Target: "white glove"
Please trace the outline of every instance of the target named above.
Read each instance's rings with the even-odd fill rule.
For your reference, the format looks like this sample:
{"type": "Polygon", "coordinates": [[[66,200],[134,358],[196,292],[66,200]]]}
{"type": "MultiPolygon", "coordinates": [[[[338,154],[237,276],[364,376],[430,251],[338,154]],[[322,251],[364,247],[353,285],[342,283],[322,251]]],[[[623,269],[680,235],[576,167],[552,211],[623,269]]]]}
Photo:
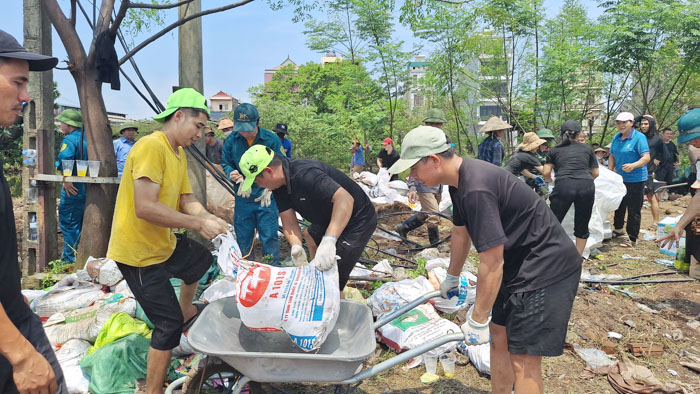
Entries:
{"type": "Polygon", "coordinates": [[[260,206],[264,208],[270,206],[271,204],[271,200],[272,192],[271,190],[266,188],[260,196],[253,201],[258,202],[260,202],[260,206]]]}
{"type": "Polygon", "coordinates": [[[472,315],[474,306],[473,304],[467,312],[467,321],[460,327],[465,337],[465,343],[468,345],[478,345],[487,343],[491,340],[489,328],[489,324],[491,320],[491,315],[485,323],[480,323],[476,322],[472,319],[472,315]]]}
{"type": "Polygon", "coordinates": [[[291,257],[294,265],[298,267],[307,265],[308,261],[307,256],[301,244],[294,244],[291,248],[291,257]]]}
{"type": "MultiPolygon", "coordinates": [[[[237,195],[243,198],[249,198],[251,194],[252,190],[252,187],[246,191],[242,191],[242,186],[239,186],[237,193],[237,195]]],[[[241,176],[236,183],[238,184],[242,184],[244,182],[245,178],[241,176]]]]}
{"type": "Polygon", "coordinates": [[[440,285],[440,289],[442,298],[449,299],[448,293],[450,290],[458,288],[459,284],[459,276],[457,276],[447,273],[446,278],[440,285]]]}
{"type": "Polygon", "coordinates": [[[319,270],[324,271],[330,270],[339,258],[336,254],[336,247],[337,237],[325,235],[327,236],[323,236],[322,240],[318,247],[314,258],[311,262],[311,264],[316,265],[319,270]]]}

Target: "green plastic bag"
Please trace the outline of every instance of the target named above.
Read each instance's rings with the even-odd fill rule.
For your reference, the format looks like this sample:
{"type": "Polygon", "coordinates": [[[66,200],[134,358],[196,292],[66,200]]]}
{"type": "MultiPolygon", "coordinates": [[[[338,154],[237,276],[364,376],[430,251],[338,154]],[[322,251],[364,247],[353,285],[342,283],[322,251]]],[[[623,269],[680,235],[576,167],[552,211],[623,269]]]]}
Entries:
{"type": "Polygon", "coordinates": [[[152,330],[144,322],[136,320],[124,312],[120,312],[112,315],[100,331],[95,341],[95,344],[88,350],[88,354],[91,354],[99,348],[131,334],[137,334],[147,338],[151,337],[152,330]]]}
{"type": "Polygon", "coordinates": [[[91,354],[84,357],[80,362],[81,370],[90,377],[89,392],[95,394],[107,393],[118,394],[130,394],[134,392],[137,379],[146,379],[147,357],[150,346],[150,339],[137,334],[132,334],[99,348],[91,354]]]}

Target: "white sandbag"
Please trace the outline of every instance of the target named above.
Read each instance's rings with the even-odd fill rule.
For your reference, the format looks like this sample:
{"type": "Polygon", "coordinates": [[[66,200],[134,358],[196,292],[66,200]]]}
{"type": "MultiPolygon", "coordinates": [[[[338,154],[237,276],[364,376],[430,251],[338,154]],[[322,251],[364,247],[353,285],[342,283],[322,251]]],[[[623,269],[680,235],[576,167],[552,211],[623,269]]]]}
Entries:
{"type": "MultiPolygon", "coordinates": [[[[474,304],[476,295],[476,285],[477,277],[473,274],[469,272],[461,272],[458,290],[452,295],[449,293],[447,294],[452,296],[449,299],[439,298],[434,299],[434,305],[437,310],[446,313],[454,313],[461,309],[467,308],[473,304],[474,304]]],[[[447,269],[444,267],[434,267],[429,273],[433,273],[441,284],[445,280],[447,273],[447,269]]]]}
{"type": "Polygon", "coordinates": [[[449,188],[447,185],[443,185],[441,195],[441,199],[438,205],[438,208],[440,212],[444,212],[449,209],[450,206],[452,205],[451,196],[449,192],[449,188]]]}
{"type": "Polygon", "coordinates": [[[32,308],[40,317],[45,318],[60,312],[65,312],[87,307],[91,305],[95,302],[105,297],[105,293],[101,290],[103,286],[80,280],[73,274],[66,277],[52,288],[48,293],[33,300],[30,304],[32,308]]]}
{"type": "Polygon", "coordinates": [[[188,331],[182,333],[179,345],[172,349],[172,356],[178,358],[191,356],[189,355],[196,353],[189,343],[187,337],[189,333],[189,329],[188,331]]]}
{"type": "MultiPolygon", "coordinates": [[[[391,322],[383,326],[377,330],[377,335],[379,340],[398,353],[415,348],[423,344],[446,335],[460,332],[460,328],[455,324],[448,320],[440,317],[430,304],[423,304],[397,318],[391,322]]],[[[425,353],[425,355],[439,356],[456,348],[457,344],[454,342],[450,342],[425,353]]],[[[422,362],[423,355],[416,357],[409,362],[408,367],[411,368],[418,365],[422,362]]]]}
{"type": "Polygon", "coordinates": [[[235,296],[236,292],[236,282],[235,278],[227,277],[221,278],[223,279],[216,280],[200,295],[200,300],[206,303],[211,303],[219,299],[235,296]]]}
{"type": "Polygon", "coordinates": [[[394,310],[427,293],[435,290],[426,277],[420,276],[414,279],[406,279],[396,282],[389,282],[384,284],[376,290],[368,299],[368,303],[372,309],[374,316],[379,317],[394,310]]]}
{"type": "Polygon", "coordinates": [[[217,256],[217,262],[223,275],[236,278],[242,256],[241,252],[234,235],[231,231],[227,231],[227,233],[219,235],[212,240],[212,242],[216,250],[213,254],[217,256]]]}
{"type": "Polygon", "coordinates": [[[376,185],[378,179],[377,175],[371,172],[367,171],[363,171],[356,177],[356,181],[360,182],[368,186],[372,187],[376,185]]]}
{"type": "Polygon", "coordinates": [[[396,180],[394,181],[390,181],[389,183],[389,187],[393,190],[395,190],[398,194],[403,196],[407,196],[409,192],[409,188],[406,182],[400,180],[396,180]]]}
{"type": "Polygon", "coordinates": [[[79,363],[82,358],[86,355],[88,350],[91,346],[90,342],[79,339],[71,339],[62,345],[55,353],[57,359],[62,369],[68,391],[71,394],[87,394],[90,382],[89,377],[83,373],[79,363]]]}
{"type": "Polygon", "coordinates": [[[102,285],[113,286],[123,279],[122,274],[114,260],[106,258],[95,258],[91,256],[86,261],[85,269],[92,280],[102,285]]]}
{"type": "Polygon", "coordinates": [[[309,265],[298,267],[275,267],[264,264],[242,261],[239,268],[236,299],[242,323],[250,329],[264,331],[284,331],[296,345],[305,351],[318,350],[336,323],[340,307],[340,297],[337,264],[327,271],[319,271],[315,266],[309,265]]]}
{"type": "Polygon", "coordinates": [[[133,294],[130,289],[126,280],[121,280],[121,281],[117,283],[117,284],[110,287],[111,292],[113,293],[117,293],[121,294],[125,297],[130,297],[134,298],[133,294]]]}
{"type": "Polygon", "coordinates": [[[124,312],[133,317],[136,310],[136,300],[132,298],[111,297],[98,304],[89,307],[68,312],[59,313],[53,316],[43,325],[50,343],[54,346],[63,344],[71,339],[81,339],[94,342],[101,329],[113,313],[124,312]],[[119,298],[118,302],[115,298],[119,298]]]}
{"type": "MultiPolygon", "coordinates": [[[[599,167],[599,175],[595,180],[595,199],[589,224],[589,230],[590,234],[584,250],[583,257],[587,259],[590,254],[590,249],[600,246],[605,238],[605,233],[604,222],[610,214],[618,208],[620,203],[626,194],[626,189],[621,176],[612,171],[603,167],[599,167]]],[[[573,204],[561,224],[569,237],[575,242],[574,231],[574,207],[573,204]]]]}
{"type": "Polygon", "coordinates": [[[468,356],[471,362],[479,372],[490,375],[490,345],[489,343],[478,345],[468,345],[462,340],[457,346],[457,350],[461,353],[468,356]]]}
{"type": "Polygon", "coordinates": [[[27,300],[31,302],[33,300],[45,295],[49,292],[45,290],[24,289],[21,292],[23,296],[27,298],[27,300]]]}

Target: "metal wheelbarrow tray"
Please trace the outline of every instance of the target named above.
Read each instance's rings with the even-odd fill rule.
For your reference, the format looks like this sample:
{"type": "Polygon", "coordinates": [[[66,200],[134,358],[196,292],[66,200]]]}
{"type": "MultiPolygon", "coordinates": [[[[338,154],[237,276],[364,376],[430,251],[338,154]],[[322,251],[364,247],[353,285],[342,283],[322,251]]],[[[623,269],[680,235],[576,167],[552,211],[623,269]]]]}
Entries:
{"type": "Polygon", "coordinates": [[[188,334],[188,341],[197,352],[217,356],[253,381],[274,383],[289,382],[341,382],[351,377],[361,369],[362,362],[370,357],[375,350],[375,336],[371,311],[366,305],[349,301],[341,300],[339,317],[335,326],[320,349],[315,352],[305,352],[295,346],[285,332],[261,332],[250,330],[242,324],[234,296],[212,302],[195,322],[188,334]]]}

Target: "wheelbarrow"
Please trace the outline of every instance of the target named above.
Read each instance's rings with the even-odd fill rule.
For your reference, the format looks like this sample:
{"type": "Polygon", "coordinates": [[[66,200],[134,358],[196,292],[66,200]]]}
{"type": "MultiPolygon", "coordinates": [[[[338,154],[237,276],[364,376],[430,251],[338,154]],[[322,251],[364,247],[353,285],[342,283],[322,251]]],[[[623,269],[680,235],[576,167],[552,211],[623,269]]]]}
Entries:
{"type": "MultiPolygon", "coordinates": [[[[334,328],[318,351],[308,353],[301,350],[282,332],[263,332],[250,330],[242,324],[235,299],[231,297],[215,301],[207,307],[189,330],[188,341],[194,350],[215,360],[209,375],[191,378],[187,393],[197,393],[201,385],[206,381],[209,388],[217,387],[216,392],[221,392],[238,394],[248,383],[322,383],[338,385],[338,389],[344,385],[358,385],[364,380],[449,342],[465,340],[462,332],[452,333],[436,339],[363,370],[363,362],[373,355],[376,348],[375,331],[405,313],[433,298],[441,296],[439,291],[433,291],[414,300],[374,322],[370,308],[366,305],[341,299],[339,318],[334,328]]],[[[187,376],[173,382],[165,393],[171,393],[183,385],[187,376]]]]}

